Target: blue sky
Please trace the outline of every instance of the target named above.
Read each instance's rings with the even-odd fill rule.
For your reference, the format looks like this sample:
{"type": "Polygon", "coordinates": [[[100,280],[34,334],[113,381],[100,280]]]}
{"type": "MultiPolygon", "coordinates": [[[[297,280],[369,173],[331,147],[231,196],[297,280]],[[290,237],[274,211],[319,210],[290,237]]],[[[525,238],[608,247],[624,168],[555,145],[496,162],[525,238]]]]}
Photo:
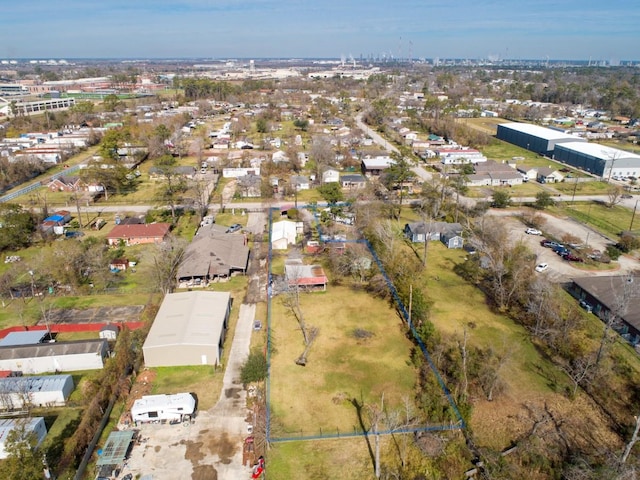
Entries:
{"type": "Polygon", "coordinates": [[[0,58],[165,58],[188,57],[224,58],[294,57],[387,56],[421,58],[486,58],[490,55],[510,59],[530,58],[615,60],[637,60],[640,56],[638,46],[640,39],[640,3],[636,0],[389,0],[94,0],[7,0],[0,11],[0,58]]]}

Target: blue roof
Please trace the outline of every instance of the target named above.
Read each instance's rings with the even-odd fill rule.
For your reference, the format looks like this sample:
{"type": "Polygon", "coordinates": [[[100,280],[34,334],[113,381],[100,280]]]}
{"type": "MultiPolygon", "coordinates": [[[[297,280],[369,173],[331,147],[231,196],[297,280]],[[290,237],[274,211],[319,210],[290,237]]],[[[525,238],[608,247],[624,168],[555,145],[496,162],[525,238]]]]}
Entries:
{"type": "Polygon", "coordinates": [[[64,216],[56,214],[46,218],[45,221],[50,221],[57,222],[64,221],[64,216]]]}
{"type": "Polygon", "coordinates": [[[30,345],[40,343],[45,336],[49,333],[45,330],[35,330],[33,331],[11,332],[4,337],[4,338],[0,340],[0,347],[16,346],[25,345],[30,345]]]}

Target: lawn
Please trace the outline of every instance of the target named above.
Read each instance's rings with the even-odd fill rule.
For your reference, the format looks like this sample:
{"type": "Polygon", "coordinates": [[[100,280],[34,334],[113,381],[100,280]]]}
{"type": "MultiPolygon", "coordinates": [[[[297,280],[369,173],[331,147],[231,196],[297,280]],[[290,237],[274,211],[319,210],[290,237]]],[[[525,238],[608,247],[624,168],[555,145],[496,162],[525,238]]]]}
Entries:
{"type": "Polygon", "coordinates": [[[205,410],[212,408],[218,400],[221,389],[223,371],[208,365],[201,365],[197,366],[159,367],[151,369],[156,372],[156,376],[153,382],[152,394],[195,393],[198,399],[198,409],[205,410]]]}
{"type": "Polygon", "coordinates": [[[325,292],[302,294],[301,307],[308,325],[319,328],[319,333],[309,353],[307,366],[296,366],[295,361],[304,349],[302,335],[297,323],[282,303],[282,297],[274,297],[271,302],[271,338],[274,346],[271,358],[271,407],[274,414],[273,436],[312,435],[321,433],[352,432],[359,426],[356,410],[352,402],[378,403],[382,394],[389,409],[399,405],[403,397],[411,397],[416,381],[416,370],[408,364],[412,345],[403,332],[399,317],[386,301],[372,298],[369,294],[343,286],[332,286],[325,292]],[[357,328],[365,332],[359,339],[354,333],[357,328]]]}
{"type": "MultiPolygon", "coordinates": [[[[631,226],[633,212],[627,208],[618,205],[610,208],[599,202],[583,202],[556,206],[551,210],[556,213],[566,215],[594,228],[609,237],[616,238],[624,231],[628,231],[631,226]]],[[[638,232],[640,228],[640,221],[634,221],[635,232],[638,232]]]]}

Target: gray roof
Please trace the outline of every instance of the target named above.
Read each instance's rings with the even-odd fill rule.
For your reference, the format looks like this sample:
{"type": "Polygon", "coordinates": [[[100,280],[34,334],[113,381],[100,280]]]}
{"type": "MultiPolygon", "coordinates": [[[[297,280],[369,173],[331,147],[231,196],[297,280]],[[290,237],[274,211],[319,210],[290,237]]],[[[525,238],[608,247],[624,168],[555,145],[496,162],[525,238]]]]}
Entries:
{"type": "Polygon", "coordinates": [[[107,342],[103,339],[97,340],[83,340],[66,342],[44,343],[31,345],[0,347],[0,360],[5,360],[25,358],[36,358],[48,356],[70,355],[79,354],[100,353],[106,348],[107,342]]]}
{"type": "Polygon", "coordinates": [[[359,174],[346,174],[348,175],[343,175],[340,177],[340,181],[343,182],[358,183],[362,183],[366,182],[366,178],[363,175],[359,174]]]}
{"type": "Polygon", "coordinates": [[[584,142],[584,139],[575,135],[566,134],[559,131],[531,124],[523,123],[507,123],[503,124],[499,124],[497,128],[503,128],[527,134],[536,136],[545,140],[562,140],[580,142],[584,142]]]}
{"type": "Polygon", "coordinates": [[[462,233],[463,229],[462,225],[458,223],[438,222],[413,222],[406,225],[412,233],[416,234],[435,233],[446,233],[459,235],[462,233]]]}
{"type": "Polygon", "coordinates": [[[72,375],[63,375],[28,376],[4,378],[0,379],[0,392],[18,392],[22,393],[39,392],[49,392],[62,391],[70,378],[73,386],[72,375]]]}
{"type": "Polygon", "coordinates": [[[562,145],[557,147],[565,150],[572,151],[588,155],[601,160],[610,162],[615,160],[615,166],[620,167],[638,165],[640,162],[640,155],[630,152],[599,144],[593,143],[571,142],[560,144],[562,145]]]}
{"type": "Polygon", "coordinates": [[[144,349],[174,345],[218,345],[221,337],[230,302],[230,292],[192,291],[170,294],[166,295],[150,329],[144,344],[144,349]]]}
{"type": "Polygon", "coordinates": [[[626,311],[620,315],[625,322],[637,329],[640,330],[640,276],[601,276],[597,277],[586,277],[574,278],[573,282],[583,290],[587,292],[608,309],[615,311],[619,309],[619,305],[624,297],[627,296],[629,300],[626,307],[626,311]]]}
{"type": "Polygon", "coordinates": [[[0,347],[16,346],[23,345],[31,345],[40,343],[43,339],[48,333],[46,330],[33,330],[31,331],[15,332],[11,332],[6,335],[0,342],[0,347]]]}
{"type": "Polygon", "coordinates": [[[230,235],[217,232],[215,228],[203,229],[203,232],[196,235],[185,251],[184,257],[178,269],[177,278],[183,278],[202,277],[222,275],[228,276],[233,271],[246,270],[249,256],[249,249],[246,244],[244,235],[230,235]]]}

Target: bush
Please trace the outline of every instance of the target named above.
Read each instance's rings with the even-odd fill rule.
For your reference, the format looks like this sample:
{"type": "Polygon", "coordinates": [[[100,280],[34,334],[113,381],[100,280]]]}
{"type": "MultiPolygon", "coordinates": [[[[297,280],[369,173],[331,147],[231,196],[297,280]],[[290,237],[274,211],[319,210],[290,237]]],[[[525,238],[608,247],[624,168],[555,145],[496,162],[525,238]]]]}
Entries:
{"type": "Polygon", "coordinates": [[[622,252],[616,245],[608,245],[606,248],[606,253],[608,257],[612,260],[617,260],[621,256],[622,252]]]}
{"type": "Polygon", "coordinates": [[[625,253],[628,253],[640,247],[640,239],[633,235],[628,233],[621,234],[621,236],[619,241],[616,246],[616,248],[625,253]]]}
{"type": "Polygon", "coordinates": [[[265,356],[258,350],[254,348],[251,352],[242,367],[241,374],[241,380],[243,384],[247,384],[264,380],[267,375],[267,364],[265,356]]]}

